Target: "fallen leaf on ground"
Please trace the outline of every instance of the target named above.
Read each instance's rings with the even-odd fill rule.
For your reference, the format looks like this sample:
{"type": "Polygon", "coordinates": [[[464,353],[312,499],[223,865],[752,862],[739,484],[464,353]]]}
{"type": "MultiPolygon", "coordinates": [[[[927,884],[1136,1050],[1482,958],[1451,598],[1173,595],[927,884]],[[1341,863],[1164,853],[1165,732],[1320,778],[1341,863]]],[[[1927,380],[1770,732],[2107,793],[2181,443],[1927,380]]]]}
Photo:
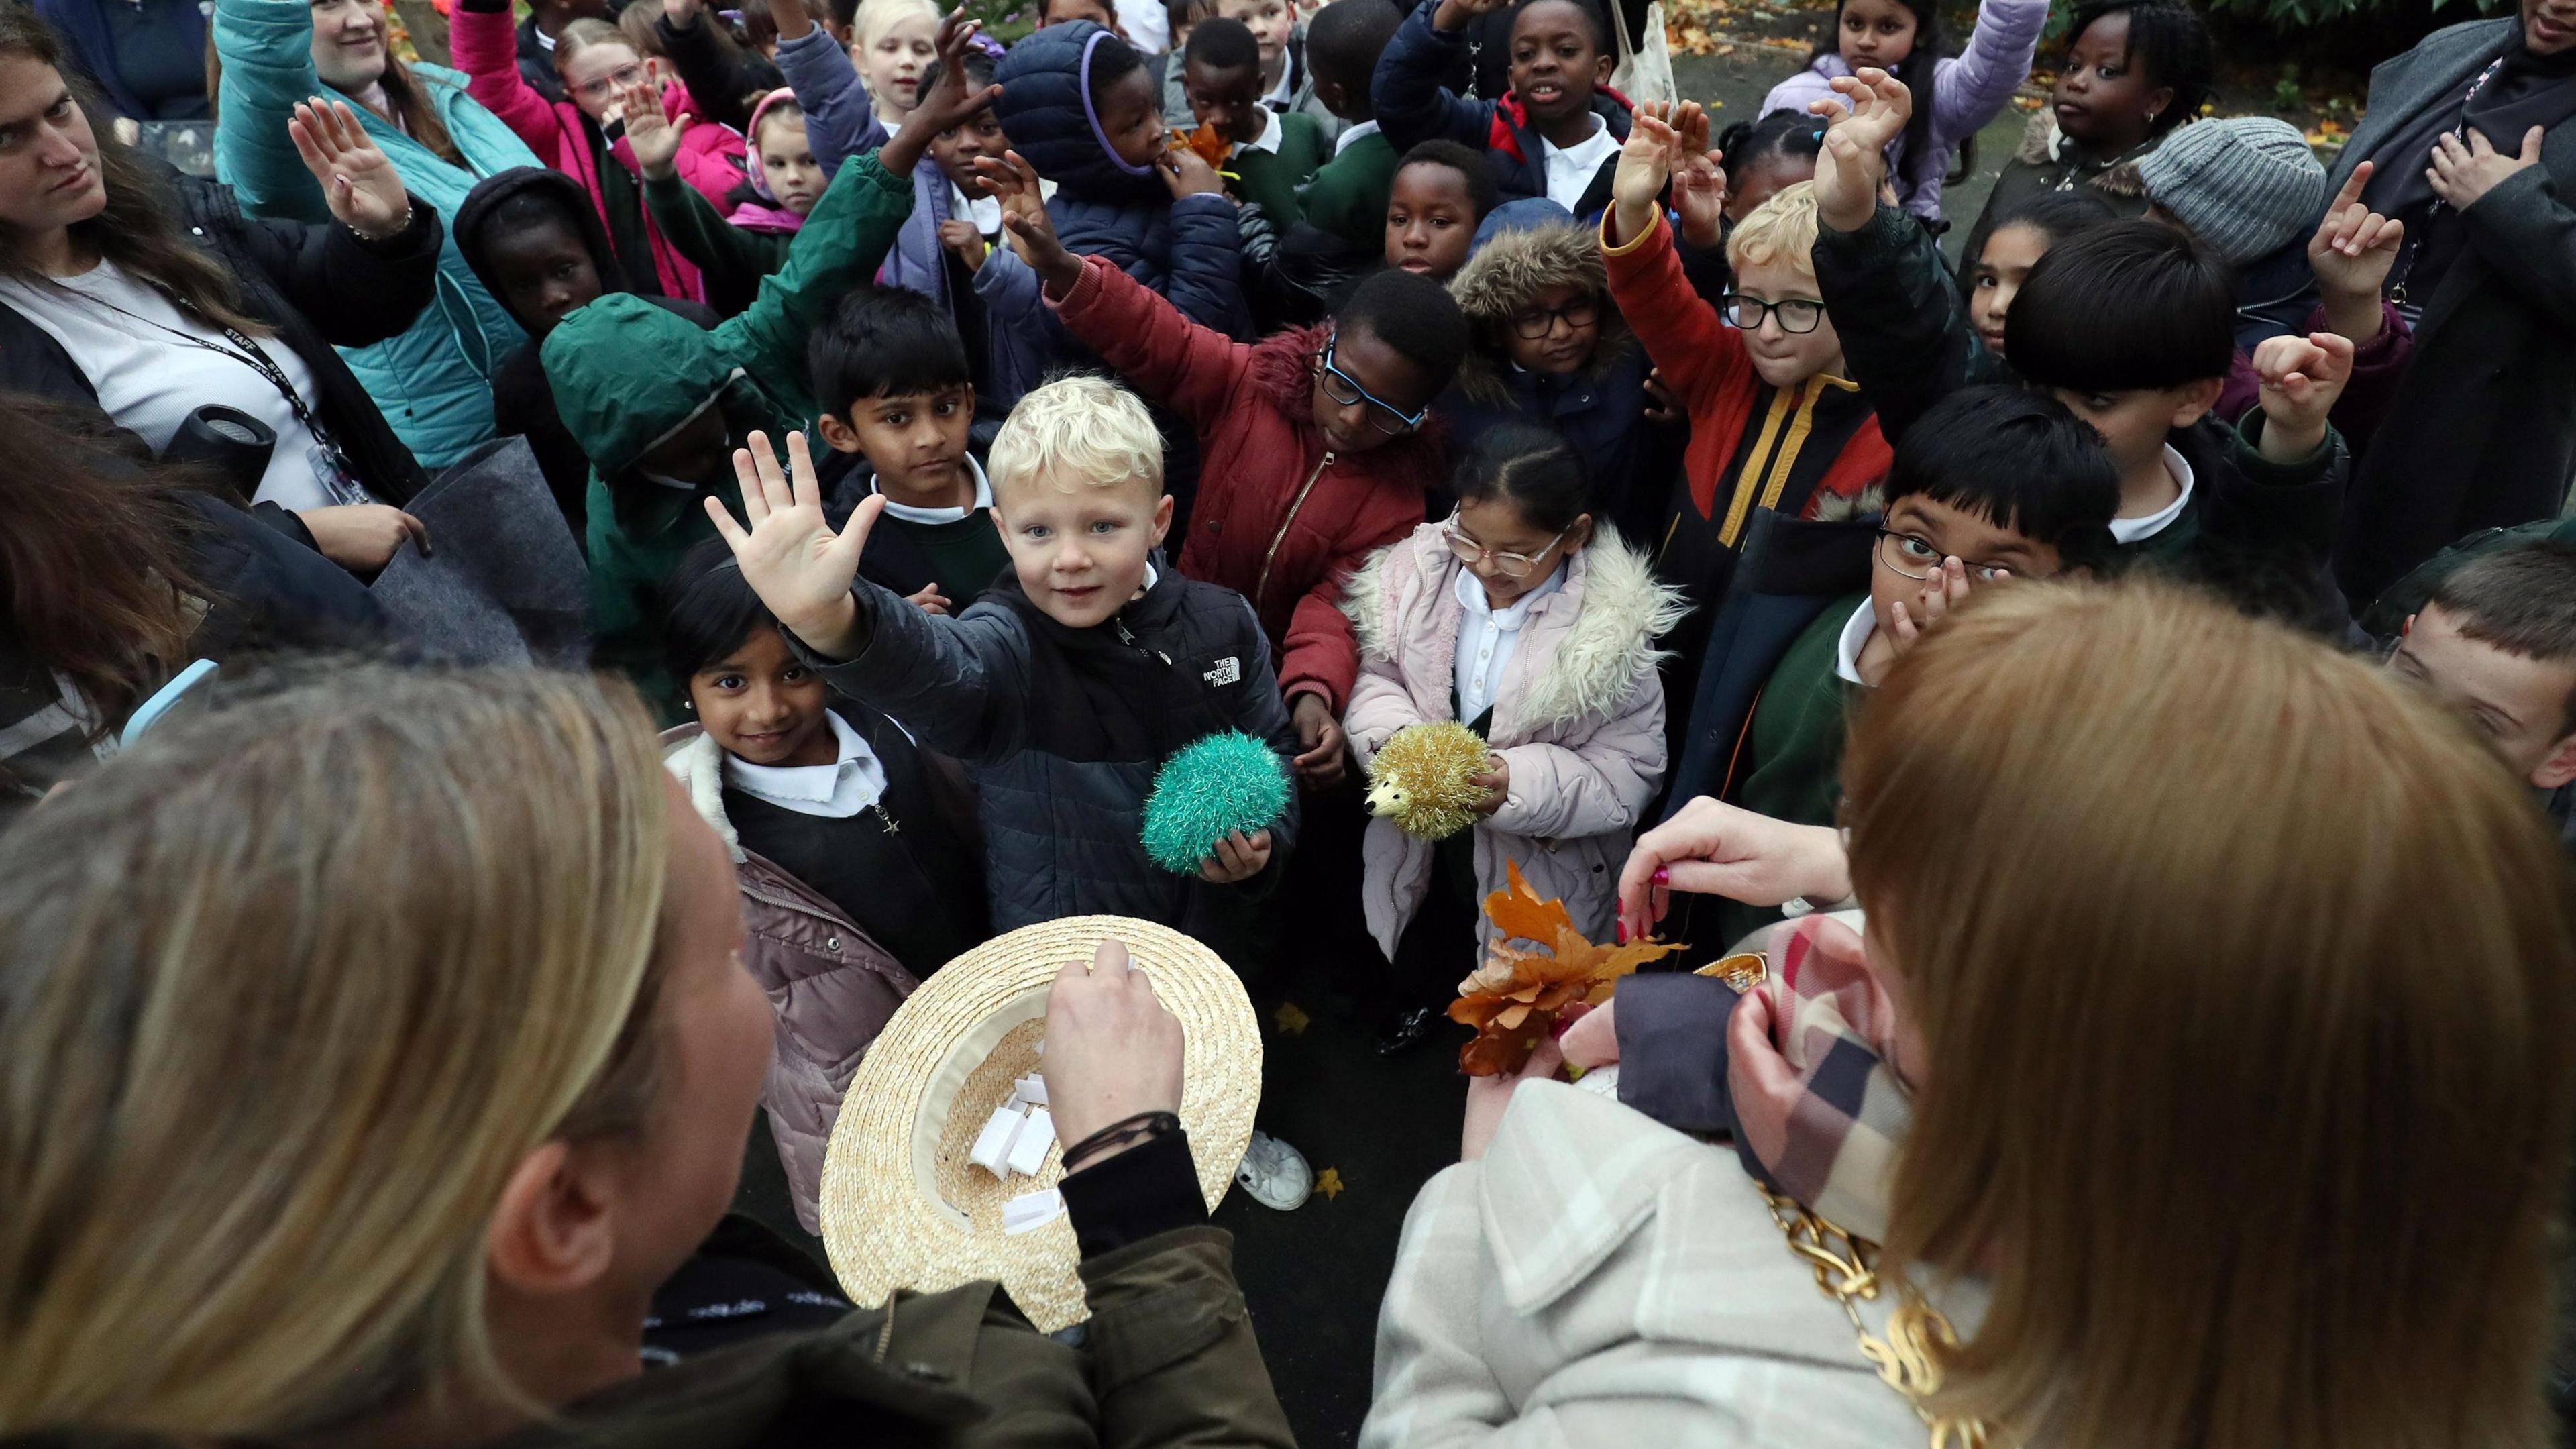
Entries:
{"type": "Polygon", "coordinates": [[[1293,1036],[1302,1035],[1311,1022],[1310,1016],[1293,1002],[1282,1002],[1274,1014],[1274,1020],[1281,1034],[1293,1036]]]}
{"type": "Polygon", "coordinates": [[[1337,1198],[1346,1186],[1336,1168],[1326,1167],[1318,1173],[1314,1186],[1314,1190],[1329,1200],[1337,1198]]]}

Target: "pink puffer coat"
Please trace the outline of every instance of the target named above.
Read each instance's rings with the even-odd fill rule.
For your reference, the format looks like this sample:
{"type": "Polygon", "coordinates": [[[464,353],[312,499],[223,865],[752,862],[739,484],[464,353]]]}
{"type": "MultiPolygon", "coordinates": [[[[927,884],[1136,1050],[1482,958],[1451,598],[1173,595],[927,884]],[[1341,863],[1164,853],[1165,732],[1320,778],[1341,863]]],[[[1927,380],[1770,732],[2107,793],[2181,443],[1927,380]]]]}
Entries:
{"type": "MultiPolygon", "coordinates": [[[[1506,862],[1515,862],[1540,897],[1561,897],[1575,925],[1594,940],[1607,940],[1615,921],[1616,883],[1638,819],[1661,783],[1667,764],[1657,642],[1688,610],[1678,591],[1656,581],[1646,560],[1601,524],[1574,560],[1562,587],[1534,602],[1497,690],[1488,743],[1510,766],[1509,800],[1495,815],[1473,827],[1479,895],[1506,888],[1506,862]]],[[[1398,728],[1453,718],[1455,650],[1464,611],[1454,592],[1461,566],[1434,522],[1374,555],[1352,579],[1342,606],[1357,630],[1361,669],[1343,722],[1353,751],[1364,769],[1398,728]]],[[[1370,821],[1364,843],[1364,908],[1371,933],[1389,958],[1432,883],[1434,848],[1380,819],[1370,821]]],[[[1461,945],[1460,975],[1474,968],[1461,945]]]]}
{"type": "Polygon", "coordinates": [[[772,863],[743,849],[723,807],[723,752],[701,726],[689,723],[662,734],[665,768],[682,784],[699,813],[723,840],[735,863],[746,933],[743,963],[768,994],[776,1015],[776,1046],[763,1098],[800,1222],[819,1235],[819,1186],[830,1136],[844,1095],[866,1051],[919,981],[839,909],[772,863]]]}

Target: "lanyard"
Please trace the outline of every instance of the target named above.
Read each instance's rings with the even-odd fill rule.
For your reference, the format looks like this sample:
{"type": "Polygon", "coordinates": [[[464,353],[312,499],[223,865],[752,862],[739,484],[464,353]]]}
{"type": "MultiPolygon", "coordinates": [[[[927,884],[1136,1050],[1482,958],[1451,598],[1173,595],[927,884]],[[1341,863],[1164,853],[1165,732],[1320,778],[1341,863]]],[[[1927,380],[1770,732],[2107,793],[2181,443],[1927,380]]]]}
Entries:
{"type": "MultiPolygon", "coordinates": [[[[2413,321],[2415,315],[2409,304],[2407,281],[2431,230],[2431,224],[2449,209],[2446,201],[2436,194],[2422,221],[2406,239],[2403,251],[2393,268],[2384,295],[2413,321]]],[[[2470,82],[2461,102],[2461,117],[2453,133],[2454,138],[2466,145],[2470,126],[2466,109],[2502,69],[2506,59],[2500,56],[2470,82]]]]}
{"type": "Polygon", "coordinates": [[[83,298],[186,345],[219,355],[246,366],[270,383],[289,407],[297,422],[305,428],[341,477],[354,483],[356,477],[343,448],[274,360],[256,340],[227,323],[220,329],[231,346],[222,346],[138,314],[111,301],[82,292],[83,298]]]}

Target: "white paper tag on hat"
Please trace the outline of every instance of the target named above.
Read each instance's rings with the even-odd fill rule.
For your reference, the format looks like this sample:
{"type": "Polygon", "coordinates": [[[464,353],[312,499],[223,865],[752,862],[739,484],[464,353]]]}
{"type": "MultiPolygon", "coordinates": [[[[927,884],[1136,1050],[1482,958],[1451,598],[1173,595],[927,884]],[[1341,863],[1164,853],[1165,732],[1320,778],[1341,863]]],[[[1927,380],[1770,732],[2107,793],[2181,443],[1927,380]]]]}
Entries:
{"type": "Polygon", "coordinates": [[[1006,1234],[1016,1235],[1030,1231],[1045,1224],[1064,1210],[1061,1195],[1058,1189],[1050,1188],[1009,1199],[1003,1207],[1003,1223],[1006,1234]]]}

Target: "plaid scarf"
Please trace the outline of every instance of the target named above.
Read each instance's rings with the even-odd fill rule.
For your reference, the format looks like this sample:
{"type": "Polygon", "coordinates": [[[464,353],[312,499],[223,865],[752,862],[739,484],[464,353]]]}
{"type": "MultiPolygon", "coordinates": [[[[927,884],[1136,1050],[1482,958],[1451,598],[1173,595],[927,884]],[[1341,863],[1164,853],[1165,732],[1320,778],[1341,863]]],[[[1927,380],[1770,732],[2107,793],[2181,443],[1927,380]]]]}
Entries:
{"type": "Polygon", "coordinates": [[[1839,922],[1814,915],[1780,925],[1765,942],[1771,965],[1767,980],[1739,1000],[1726,1033],[1723,1069],[1737,1150],[1749,1172],[1855,1236],[1881,1243],[1887,1234],[1889,1170],[1910,1122],[1908,1091],[1888,1062],[1896,1055],[1895,1024],[1889,1002],[1867,973],[1861,937],[1839,922]]]}

